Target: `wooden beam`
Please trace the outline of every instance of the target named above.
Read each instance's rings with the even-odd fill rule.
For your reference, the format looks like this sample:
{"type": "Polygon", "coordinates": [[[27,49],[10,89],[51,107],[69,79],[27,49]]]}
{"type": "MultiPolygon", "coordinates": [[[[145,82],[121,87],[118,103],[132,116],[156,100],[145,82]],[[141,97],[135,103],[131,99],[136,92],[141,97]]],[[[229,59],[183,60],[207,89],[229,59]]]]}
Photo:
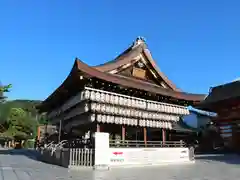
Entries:
{"type": "Polygon", "coordinates": [[[165,145],[166,139],[166,129],[163,129],[162,127],[162,140],[165,145]]]}
{"type": "Polygon", "coordinates": [[[101,128],[100,124],[97,123],[96,132],[101,132],[101,128]]]}

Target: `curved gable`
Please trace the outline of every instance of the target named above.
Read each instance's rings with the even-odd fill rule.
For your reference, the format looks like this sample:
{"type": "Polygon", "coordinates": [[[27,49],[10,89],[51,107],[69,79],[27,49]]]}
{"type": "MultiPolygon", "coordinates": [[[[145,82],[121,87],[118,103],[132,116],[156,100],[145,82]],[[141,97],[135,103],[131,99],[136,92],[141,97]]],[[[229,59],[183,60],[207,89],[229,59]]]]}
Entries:
{"type": "MultiPolygon", "coordinates": [[[[114,60],[98,66],[95,66],[96,69],[103,72],[107,72],[113,74],[117,74],[122,71],[132,67],[136,62],[140,62],[147,66],[147,71],[151,73],[154,78],[152,78],[153,82],[158,85],[167,88],[171,89],[175,91],[180,91],[173,82],[168,79],[166,75],[162,72],[153,59],[151,54],[144,41],[140,38],[139,38],[134,42],[135,43],[131,46],[114,60]]],[[[130,71],[133,72],[132,68],[130,71]]]]}

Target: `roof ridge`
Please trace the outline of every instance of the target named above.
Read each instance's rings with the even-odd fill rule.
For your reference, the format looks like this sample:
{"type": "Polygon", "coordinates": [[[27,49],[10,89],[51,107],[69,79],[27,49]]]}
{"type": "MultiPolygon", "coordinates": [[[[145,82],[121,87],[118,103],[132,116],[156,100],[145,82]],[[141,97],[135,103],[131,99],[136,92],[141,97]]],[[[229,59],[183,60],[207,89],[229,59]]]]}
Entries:
{"type": "Polygon", "coordinates": [[[130,46],[124,51],[118,55],[118,56],[111,60],[93,67],[99,69],[104,66],[114,63],[115,63],[120,60],[122,60],[119,58],[122,58],[132,51],[133,50],[138,48],[142,48],[143,49],[147,47],[144,41],[140,39],[137,38],[133,43],[131,46],[130,46]]]}

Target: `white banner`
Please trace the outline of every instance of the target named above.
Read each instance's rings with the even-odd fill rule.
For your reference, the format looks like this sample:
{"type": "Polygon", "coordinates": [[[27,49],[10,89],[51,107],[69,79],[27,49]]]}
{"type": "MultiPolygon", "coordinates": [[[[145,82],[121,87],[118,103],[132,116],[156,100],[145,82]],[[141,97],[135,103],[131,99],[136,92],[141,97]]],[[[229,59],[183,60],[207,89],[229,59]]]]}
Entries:
{"type": "Polygon", "coordinates": [[[131,165],[157,165],[167,163],[173,163],[190,162],[193,158],[188,148],[109,148],[109,134],[107,133],[102,133],[96,132],[95,135],[95,167],[101,168],[106,167],[112,166],[131,165]]]}
{"type": "Polygon", "coordinates": [[[165,163],[180,162],[184,162],[189,161],[189,152],[188,148],[110,148],[110,165],[155,165],[165,163]]]}

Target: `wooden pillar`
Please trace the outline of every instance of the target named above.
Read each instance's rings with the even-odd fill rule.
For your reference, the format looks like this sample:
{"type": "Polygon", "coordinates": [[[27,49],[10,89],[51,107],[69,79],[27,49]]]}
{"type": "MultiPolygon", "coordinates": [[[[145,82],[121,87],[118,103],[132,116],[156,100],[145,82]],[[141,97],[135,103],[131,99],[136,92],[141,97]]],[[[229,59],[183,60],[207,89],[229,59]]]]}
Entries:
{"type": "Polygon", "coordinates": [[[164,145],[166,141],[166,129],[163,129],[162,127],[162,139],[164,145]]]}
{"type": "Polygon", "coordinates": [[[122,126],[122,141],[125,141],[126,130],[125,126],[122,126]]]}
{"type": "Polygon", "coordinates": [[[100,124],[97,123],[96,132],[101,132],[101,128],[100,124]]]}
{"type": "Polygon", "coordinates": [[[144,143],[146,147],[147,145],[147,128],[145,126],[143,130],[144,136],[144,143]]]}

